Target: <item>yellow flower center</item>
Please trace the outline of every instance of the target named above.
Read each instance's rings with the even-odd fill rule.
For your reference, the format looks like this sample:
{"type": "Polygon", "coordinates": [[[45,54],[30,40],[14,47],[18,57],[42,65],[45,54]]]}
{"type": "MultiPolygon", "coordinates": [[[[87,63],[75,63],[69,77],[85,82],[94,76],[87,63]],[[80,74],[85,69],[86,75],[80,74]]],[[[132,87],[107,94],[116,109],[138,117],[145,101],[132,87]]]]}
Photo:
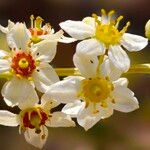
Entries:
{"type": "Polygon", "coordinates": [[[91,102],[92,103],[97,104],[95,103],[99,103],[103,106],[105,105],[106,107],[106,102],[105,100],[109,97],[112,90],[113,90],[113,86],[111,82],[106,78],[98,77],[94,77],[96,78],[85,79],[81,81],[81,85],[79,95],[78,93],[79,98],[80,98],[85,101],[87,105],[91,102]]]}
{"type": "Polygon", "coordinates": [[[106,45],[114,45],[119,43],[122,35],[114,26],[108,25],[97,25],[96,30],[96,31],[95,35],[97,39],[106,45]]]}
{"type": "Polygon", "coordinates": [[[126,27],[125,25],[121,31],[118,30],[118,27],[120,22],[123,18],[123,16],[119,16],[117,19],[113,20],[112,17],[115,12],[115,11],[111,10],[108,14],[107,16],[105,10],[101,9],[103,10],[101,10],[102,16],[100,20],[99,17],[95,14],[92,15],[95,20],[96,24],[95,25],[96,29],[95,32],[95,36],[98,40],[106,45],[107,48],[110,44],[111,45],[119,44],[122,36],[127,30],[127,29],[130,24],[130,22],[127,22],[126,27]]]}
{"type": "Polygon", "coordinates": [[[29,65],[29,63],[27,59],[26,58],[22,58],[22,60],[21,58],[18,64],[20,68],[24,69],[28,67],[29,65]]]}

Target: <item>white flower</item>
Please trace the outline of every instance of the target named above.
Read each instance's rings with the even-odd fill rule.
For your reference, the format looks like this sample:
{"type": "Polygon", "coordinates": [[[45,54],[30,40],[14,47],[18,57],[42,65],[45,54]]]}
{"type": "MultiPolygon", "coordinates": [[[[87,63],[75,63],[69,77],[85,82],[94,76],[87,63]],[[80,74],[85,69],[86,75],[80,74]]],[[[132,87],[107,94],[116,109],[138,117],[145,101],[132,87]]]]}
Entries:
{"type": "Polygon", "coordinates": [[[123,112],[129,112],[134,110],[139,107],[137,99],[134,97],[134,93],[129,89],[127,87],[128,82],[126,78],[121,78],[117,79],[120,73],[115,71],[113,65],[108,58],[105,58],[104,62],[100,65],[97,57],[93,57],[90,61],[87,57],[79,57],[76,53],[74,56],[74,63],[76,67],[81,71],[82,76],[71,76],[67,77],[63,80],[56,83],[50,86],[48,90],[44,95],[45,99],[51,98],[57,100],[62,103],[66,104],[63,109],[63,112],[72,116],[73,117],[77,117],[77,122],[86,130],[90,129],[93,126],[101,119],[107,118],[113,114],[113,109],[123,112]]]}
{"type": "Polygon", "coordinates": [[[123,18],[123,16],[120,16],[116,19],[113,18],[114,11],[110,11],[107,16],[106,11],[102,9],[102,15],[103,16],[99,17],[95,14],[93,14],[93,17],[87,17],[85,18],[81,21],[76,21],[68,20],[64,22],[60,23],[60,27],[69,34],[69,35],[78,40],[84,40],[79,43],[78,44],[76,48],[76,53],[79,55],[85,55],[90,58],[92,54],[97,56],[106,54],[109,58],[109,60],[113,63],[115,67],[124,72],[128,71],[128,70],[130,66],[130,61],[127,54],[126,53],[122,47],[122,46],[126,49],[131,52],[134,51],[139,51],[143,49],[148,43],[148,39],[144,38],[144,37],[132,34],[126,33],[127,29],[130,24],[128,21],[126,25],[120,32],[118,28],[120,22],[123,18]]]}
{"type": "MultiPolygon", "coordinates": [[[[31,20],[31,27],[24,32],[28,32],[28,35],[30,39],[28,39],[28,45],[31,46],[33,44],[35,44],[47,39],[50,40],[65,43],[70,43],[76,41],[76,39],[65,37],[62,30],[57,31],[59,32],[54,33],[54,30],[49,23],[46,23],[43,27],[42,24],[44,20],[39,16],[38,15],[35,19],[33,15],[32,14],[30,18],[31,20]]],[[[8,43],[10,47],[14,46],[13,40],[12,38],[11,31],[15,29],[12,29],[19,24],[21,24],[17,22],[16,24],[13,22],[9,20],[8,21],[8,27],[4,27],[0,25],[0,30],[4,33],[6,34],[8,43]]]]}
{"type": "Polygon", "coordinates": [[[41,104],[22,108],[22,109],[18,115],[5,110],[0,110],[0,123],[1,125],[10,126],[14,127],[19,125],[19,134],[24,133],[24,134],[26,141],[36,147],[41,148],[42,148],[46,141],[48,136],[48,131],[47,127],[73,127],[76,125],[75,124],[71,119],[69,116],[62,112],[57,112],[51,113],[50,110],[58,105],[59,104],[55,101],[50,101],[46,102],[43,98],[41,104]]]}
{"type": "Polygon", "coordinates": [[[0,73],[8,73],[12,75],[12,76],[11,80],[7,81],[3,87],[2,92],[2,94],[6,103],[10,106],[19,105],[26,105],[30,100],[34,103],[38,101],[38,97],[34,88],[36,87],[37,90],[41,92],[45,92],[50,84],[51,84],[59,80],[58,76],[53,68],[49,64],[53,59],[55,57],[57,45],[57,41],[51,40],[50,39],[44,40],[36,44],[34,44],[30,47],[26,46],[29,40],[30,39],[28,30],[27,30],[25,25],[21,23],[16,23],[8,34],[11,36],[11,40],[9,41],[9,45],[12,45],[11,50],[6,52],[7,51],[0,50],[0,73]]]}

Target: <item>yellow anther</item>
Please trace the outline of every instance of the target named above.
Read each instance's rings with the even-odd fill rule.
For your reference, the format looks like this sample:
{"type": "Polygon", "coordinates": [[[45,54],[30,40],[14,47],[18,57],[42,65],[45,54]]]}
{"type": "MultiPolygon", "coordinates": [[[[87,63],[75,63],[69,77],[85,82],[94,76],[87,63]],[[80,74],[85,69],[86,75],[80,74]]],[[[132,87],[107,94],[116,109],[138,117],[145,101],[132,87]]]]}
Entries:
{"type": "Polygon", "coordinates": [[[36,61],[36,66],[39,66],[41,61],[39,60],[36,61]]]}
{"type": "Polygon", "coordinates": [[[18,64],[20,68],[24,69],[28,67],[29,66],[29,62],[24,58],[20,59],[20,60],[18,64]]]}
{"type": "Polygon", "coordinates": [[[132,24],[128,21],[126,24],[126,26],[124,26],[122,30],[121,29],[120,33],[123,34],[127,31],[128,27],[132,24]]]}
{"type": "Polygon", "coordinates": [[[111,18],[112,16],[115,12],[116,11],[112,10],[108,13],[108,17],[111,18]]]}
{"type": "Polygon", "coordinates": [[[150,41],[150,21],[149,19],[145,26],[145,35],[150,41]]]}
{"type": "Polygon", "coordinates": [[[16,74],[16,76],[20,79],[22,79],[22,76],[20,74],[16,74]]]}
{"type": "Polygon", "coordinates": [[[119,26],[120,21],[123,19],[123,16],[119,16],[117,19],[117,21],[115,27],[118,28],[119,26]]]}
{"type": "Polygon", "coordinates": [[[30,16],[31,24],[31,28],[35,27],[34,26],[34,15],[32,15],[30,16]]]}
{"type": "Polygon", "coordinates": [[[120,22],[123,18],[123,16],[119,16],[117,19],[117,22],[120,22]]]}
{"type": "Polygon", "coordinates": [[[102,15],[106,15],[106,13],[105,9],[101,9],[101,13],[102,15]]]}
{"type": "Polygon", "coordinates": [[[33,77],[28,77],[29,82],[30,81],[33,81],[33,77]]]}
{"type": "Polygon", "coordinates": [[[38,16],[39,17],[36,17],[35,23],[35,27],[40,30],[41,29],[42,23],[44,20],[42,17],[38,16]]]}

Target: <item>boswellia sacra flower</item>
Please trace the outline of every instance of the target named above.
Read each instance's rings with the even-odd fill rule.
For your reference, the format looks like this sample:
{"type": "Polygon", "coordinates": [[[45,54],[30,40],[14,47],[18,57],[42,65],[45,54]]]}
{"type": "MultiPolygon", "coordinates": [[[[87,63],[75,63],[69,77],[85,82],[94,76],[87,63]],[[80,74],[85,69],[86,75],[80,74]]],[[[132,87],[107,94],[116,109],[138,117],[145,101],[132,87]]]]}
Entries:
{"type": "Polygon", "coordinates": [[[31,105],[27,107],[21,108],[21,110],[19,114],[14,114],[8,111],[4,110],[0,110],[0,123],[1,125],[10,126],[14,127],[19,125],[19,134],[24,133],[24,134],[26,141],[36,147],[41,148],[42,148],[46,141],[48,136],[48,131],[47,127],[74,127],[75,125],[75,123],[71,120],[70,116],[69,116],[62,112],[51,112],[51,109],[57,106],[59,104],[55,101],[45,101],[43,98],[41,101],[41,104],[31,105]]]}
{"type": "Polygon", "coordinates": [[[28,47],[28,44],[27,44],[30,39],[29,33],[24,24],[20,23],[15,24],[9,33],[10,40],[11,50],[8,51],[0,50],[0,74],[8,74],[12,76],[9,81],[7,81],[3,87],[2,92],[2,96],[3,96],[6,103],[10,106],[27,104],[30,99],[34,103],[38,101],[38,97],[36,93],[35,88],[42,93],[46,91],[48,86],[53,83],[59,80],[59,79],[54,69],[49,64],[55,56],[57,47],[57,41],[55,40],[48,39],[32,45],[31,47],[28,47]]]}
{"type": "Polygon", "coordinates": [[[127,22],[125,26],[120,30],[119,31],[119,26],[120,22],[123,18],[123,16],[119,16],[116,20],[113,16],[115,12],[113,10],[111,11],[107,14],[105,10],[103,9],[101,10],[102,16],[100,17],[95,14],[92,15],[92,17],[87,17],[85,18],[81,21],[76,21],[68,20],[64,22],[60,23],[60,27],[69,34],[69,35],[78,40],[84,40],[77,44],[76,51],[77,55],[83,55],[91,57],[93,55],[99,56],[100,55],[107,55],[110,60],[114,65],[117,68],[123,72],[125,72],[129,69],[130,65],[130,61],[124,49],[126,49],[131,52],[134,51],[139,51],[143,49],[148,43],[148,40],[144,37],[128,33],[126,33],[129,25],[130,25],[130,22],[127,22]]]}
{"type": "MultiPolygon", "coordinates": [[[[46,24],[42,26],[42,24],[44,20],[42,17],[38,16],[35,18],[32,14],[30,17],[31,22],[31,26],[27,29],[29,39],[28,40],[28,46],[32,46],[30,45],[35,44],[47,39],[52,40],[53,40],[64,43],[70,43],[75,41],[75,39],[66,37],[63,35],[63,31],[61,30],[55,33],[54,30],[49,23],[46,23],[46,24]]],[[[19,24],[21,23],[17,22],[16,24],[13,22],[9,20],[8,22],[8,26],[6,27],[4,27],[0,25],[0,30],[4,33],[6,34],[7,40],[10,47],[14,47],[14,44],[12,38],[12,30],[14,30],[14,28],[19,27],[19,24]]],[[[25,22],[24,25],[26,28],[25,22]]]]}
{"type": "Polygon", "coordinates": [[[94,125],[101,119],[107,118],[113,114],[113,110],[117,110],[123,112],[129,112],[134,110],[139,107],[138,102],[134,94],[127,86],[128,82],[126,78],[120,78],[116,79],[118,76],[117,72],[115,72],[114,67],[106,55],[105,59],[104,57],[104,62],[97,58],[98,57],[94,57],[90,60],[86,57],[81,57],[76,54],[74,56],[74,63],[81,73],[82,76],[71,76],[67,77],[63,80],[55,83],[51,85],[43,97],[46,99],[50,98],[55,99],[62,103],[66,104],[62,111],[72,116],[73,117],[77,117],[77,122],[86,130],[90,129],[94,125]]]}

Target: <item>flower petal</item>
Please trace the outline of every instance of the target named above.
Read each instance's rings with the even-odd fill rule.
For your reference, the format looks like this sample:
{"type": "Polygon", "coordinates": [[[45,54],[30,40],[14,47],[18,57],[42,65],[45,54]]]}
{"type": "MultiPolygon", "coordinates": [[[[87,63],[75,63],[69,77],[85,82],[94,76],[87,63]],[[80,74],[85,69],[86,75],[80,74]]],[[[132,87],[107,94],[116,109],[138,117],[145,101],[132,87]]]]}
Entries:
{"type": "Polygon", "coordinates": [[[74,127],[75,126],[75,122],[73,121],[72,120],[70,116],[62,112],[54,112],[52,115],[51,119],[50,117],[50,122],[46,124],[48,125],[46,126],[53,127],[74,127]]]}
{"type": "Polygon", "coordinates": [[[73,76],[68,78],[64,80],[63,80],[51,85],[49,88],[43,96],[44,99],[49,100],[54,99],[61,103],[67,103],[71,102],[70,103],[74,102],[74,100],[78,99],[77,95],[80,87],[80,81],[84,78],[77,76],[73,76]]]}
{"type": "Polygon", "coordinates": [[[88,58],[84,56],[79,56],[76,54],[74,54],[73,59],[74,64],[79,70],[84,77],[88,78],[96,76],[96,72],[98,64],[98,59],[95,55],[95,58],[94,56],[90,58],[88,58]]]}
{"type": "Polygon", "coordinates": [[[54,100],[50,99],[52,100],[44,99],[42,95],[41,100],[41,105],[44,110],[50,110],[55,107],[57,107],[60,103],[58,101],[54,100]]]}
{"type": "Polygon", "coordinates": [[[57,74],[53,68],[47,63],[40,63],[39,67],[38,65],[37,71],[36,69],[32,75],[35,86],[37,89],[38,90],[41,92],[45,92],[51,84],[55,83],[55,82],[59,81],[59,78],[57,74]]]}
{"type": "Polygon", "coordinates": [[[65,37],[67,36],[62,35],[60,39],[58,39],[58,42],[65,43],[71,43],[77,41],[75,38],[65,37]]]}
{"type": "Polygon", "coordinates": [[[105,49],[106,49],[104,44],[93,38],[91,39],[84,40],[77,44],[76,52],[77,54],[82,56],[83,55],[88,56],[86,57],[96,56],[103,55],[105,53],[105,49]]]}
{"type": "Polygon", "coordinates": [[[116,110],[123,112],[129,112],[134,111],[134,110],[139,108],[139,105],[137,100],[135,96],[134,98],[134,93],[129,89],[123,86],[122,88],[122,86],[118,86],[118,88],[117,86],[113,92],[113,96],[115,101],[114,108],[116,110]]]}
{"type": "Polygon", "coordinates": [[[108,56],[111,61],[114,65],[116,67],[122,71],[125,72],[127,72],[130,66],[130,60],[128,56],[124,50],[118,45],[114,46],[110,46],[110,48],[108,52],[108,56]]]}
{"type": "Polygon", "coordinates": [[[103,62],[101,66],[100,73],[101,71],[102,76],[107,77],[109,77],[111,81],[117,80],[121,75],[122,73],[122,71],[115,66],[114,65],[107,57],[103,62]]]}
{"type": "Polygon", "coordinates": [[[128,79],[126,78],[119,78],[119,79],[113,82],[113,84],[115,87],[122,86],[127,87],[129,82],[128,83],[128,79]]]}
{"type": "Polygon", "coordinates": [[[100,107],[98,108],[97,108],[99,112],[95,113],[93,113],[93,106],[91,103],[89,107],[85,108],[81,111],[80,112],[78,116],[77,115],[77,120],[80,126],[82,126],[86,131],[90,129],[92,127],[99,121],[101,120],[99,119],[103,119],[109,117],[113,114],[113,109],[109,107],[106,108],[98,106],[100,107]]]}
{"type": "Polygon", "coordinates": [[[148,39],[141,36],[136,35],[127,33],[125,33],[122,38],[121,44],[129,51],[131,52],[134,51],[139,51],[146,47],[148,43],[148,39]]]}
{"type": "Polygon", "coordinates": [[[71,116],[72,117],[77,117],[77,116],[81,109],[83,109],[84,105],[85,106],[84,102],[79,101],[81,100],[77,100],[73,103],[69,103],[64,106],[62,110],[62,112],[71,116]]]}
{"type": "Polygon", "coordinates": [[[33,56],[37,59],[35,60],[38,60],[46,62],[51,62],[55,56],[56,54],[57,45],[57,41],[51,40],[44,40],[38,43],[33,45],[31,49],[32,49],[33,53],[32,52],[33,56]]]}
{"type": "Polygon", "coordinates": [[[18,115],[17,115],[5,110],[0,110],[0,124],[6,126],[13,126],[11,127],[16,126],[20,125],[19,124],[18,117],[18,115]]]}
{"type": "Polygon", "coordinates": [[[31,107],[32,106],[36,103],[38,103],[39,100],[36,92],[34,89],[34,88],[30,82],[26,79],[20,79],[16,77],[15,77],[10,81],[6,82],[4,86],[3,87],[2,91],[2,95],[4,98],[5,101],[5,98],[8,105],[13,107],[13,106],[17,105],[21,108],[31,107]]]}
{"type": "Polygon", "coordinates": [[[84,17],[82,21],[88,25],[89,25],[93,28],[95,28],[95,18],[91,17],[85,17],[85,19],[84,17]]]}
{"type": "Polygon", "coordinates": [[[10,70],[11,69],[10,66],[11,66],[9,61],[6,59],[0,59],[0,73],[3,73],[10,70]]]}
{"type": "Polygon", "coordinates": [[[27,142],[32,145],[36,147],[41,149],[44,145],[46,142],[48,135],[48,129],[44,126],[42,126],[41,129],[41,133],[39,134],[35,133],[35,129],[29,129],[29,128],[25,131],[24,135],[27,142]]]}
{"type": "MultiPolygon", "coordinates": [[[[18,50],[19,49],[26,50],[30,37],[30,34],[27,28],[26,29],[26,25],[22,23],[16,23],[13,27],[8,34],[8,38],[9,36],[8,40],[12,40],[10,41],[13,42],[13,40],[16,45],[18,50]]],[[[15,47],[10,47],[13,48],[15,47]]],[[[9,41],[8,42],[9,44],[9,41]]]]}
{"type": "Polygon", "coordinates": [[[76,39],[81,40],[86,38],[93,37],[95,33],[95,32],[94,28],[87,24],[81,21],[74,21],[68,20],[59,24],[61,28],[71,36],[76,39]]]}

